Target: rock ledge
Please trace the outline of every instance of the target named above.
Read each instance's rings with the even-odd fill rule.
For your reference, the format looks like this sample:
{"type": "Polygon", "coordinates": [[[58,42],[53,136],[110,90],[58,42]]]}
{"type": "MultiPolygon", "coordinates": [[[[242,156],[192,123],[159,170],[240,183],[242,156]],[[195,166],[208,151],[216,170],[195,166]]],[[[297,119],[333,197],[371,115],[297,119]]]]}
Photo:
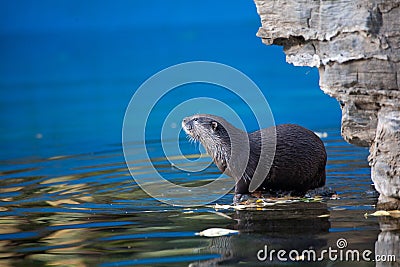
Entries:
{"type": "Polygon", "coordinates": [[[396,209],[400,207],[400,45],[400,0],[373,0],[367,1],[357,0],[320,1],[308,0],[254,0],[262,23],[257,35],[267,45],[283,45],[287,62],[297,66],[318,67],[320,75],[320,86],[323,91],[338,100],[342,109],[342,136],[348,142],[357,145],[370,147],[370,156],[371,176],[377,190],[381,194],[378,205],[387,209],[396,209]]]}

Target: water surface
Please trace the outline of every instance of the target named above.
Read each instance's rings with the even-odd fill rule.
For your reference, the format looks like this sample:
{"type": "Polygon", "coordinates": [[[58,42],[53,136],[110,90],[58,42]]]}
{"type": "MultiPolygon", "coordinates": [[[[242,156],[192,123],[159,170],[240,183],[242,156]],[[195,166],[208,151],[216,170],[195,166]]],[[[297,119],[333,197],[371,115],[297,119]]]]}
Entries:
{"type": "MultiPolygon", "coordinates": [[[[257,260],[256,253],[267,244],[270,248],[299,249],[314,248],[319,251],[332,245],[335,249],[337,239],[345,238],[352,249],[376,251],[374,245],[380,230],[378,220],[373,217],[364,218],[364,214],[373,212],[376,199],[372,190],[368,167],[366,161],[367,149],[356,148],[343,142],[336,129],[331,129],[324,140],[328,153],[327,184],[336,190],[341,198],[319,202],[285,204],[273,206],[265,210],[238,211],[230,210],[216,210],[210,205],[193,208],[172,207],[154,200],[137,186],[127,170],[121,149],[118,145],[111,146],[106,150],[74,155],[58,155],[48,158],[5,160],[1,161],[1,246],[0,263],[5,266],[10,265],[32,266],[37,265],[126,266],[148,264],[154,266],[184,266],[193,263],[198,266],[219,262],[234,266],[245,263],[251,265],[266,264],[257,260]],[[239,235],[211,238],[196,236],[197,232],[214,227],[236,229],[240,231],[239,235]]],[[[219,175],[214,165],[195,177],[187,176],[173,169],[166,159],[158,158],[154,163],[160,171],[164,171],[171,181],[190,184],[209,180],[219,175]]],[[[232,193],[216,201],[220,204],[231,204],[232,193]]],[[[183,139],[181,145],[193,150],[193,145],[183,139]]],[[[363,261],[360,266],[367,264],[363,261]]]]}

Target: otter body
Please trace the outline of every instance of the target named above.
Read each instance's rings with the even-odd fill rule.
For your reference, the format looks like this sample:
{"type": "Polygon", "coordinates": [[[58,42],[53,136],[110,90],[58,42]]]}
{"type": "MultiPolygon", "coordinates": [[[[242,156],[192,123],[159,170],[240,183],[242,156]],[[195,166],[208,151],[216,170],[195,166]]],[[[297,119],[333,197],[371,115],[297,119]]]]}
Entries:
{"type": "Polygon", "coordinates": [[[292,124],[285,124],[259,130],[251,133],[247,133],[233,126],[221,117],[207,114],[199,114],[185,118],[182,122],[182,126],[186,133],[194,139],[200,141],[219,169],[236,180],[235,194],[237,199],[241,194],[249,194],[249,187],[257,166],[271,165],[268,173],[262,173],[263,180],[255,191],[283,190],[296,192],[300,194],[312,189],[324,186],[326,178],[325,169],[327,157],[324,145],[320,138],[313,132],[301,126],[292,124]],[[245,144],[248,144],[248,156],[245,160],[235,155],[242,153],[241,147],[245,150],[245,144]],[[239,163],[245,161],[245,165],[242,171],[238,170],[239,163]],[[270,148],[275,144],[275,149],[270,148]]]}

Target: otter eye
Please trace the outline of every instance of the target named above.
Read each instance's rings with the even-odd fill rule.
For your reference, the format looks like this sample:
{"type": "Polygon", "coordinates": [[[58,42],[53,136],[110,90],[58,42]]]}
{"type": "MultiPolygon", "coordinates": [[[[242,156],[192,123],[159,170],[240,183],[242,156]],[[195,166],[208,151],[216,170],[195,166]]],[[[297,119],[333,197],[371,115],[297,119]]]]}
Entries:
{"type": "Polygon", "coordinates": [[[212,129],[215,131],[217,129],[218,125],[218,123],[214,121],[212,121],[211,124],[212,129]]]}
{"type": "Polygon", "coordinates": [[[194,118],[193,121],[198,121],[198,118],[194,118]]]}

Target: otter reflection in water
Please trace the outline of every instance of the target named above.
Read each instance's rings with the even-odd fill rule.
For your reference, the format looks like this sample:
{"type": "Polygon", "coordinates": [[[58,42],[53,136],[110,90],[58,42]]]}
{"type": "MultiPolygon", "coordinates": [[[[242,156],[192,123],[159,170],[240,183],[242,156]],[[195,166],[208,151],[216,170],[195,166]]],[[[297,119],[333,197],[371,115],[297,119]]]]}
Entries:
{"type": "MultiPolygon", "coordinates": [[[[261,264],[284,264],[277,257],[276,253],[268,256],[266,262],[261,262],[257,254],[267,246],[269,252],[283,250],[287,252],[294,250],[301,252],[307,250],[312,250],[316,252],[316,255],[321,255],[320,251],[327,247],[328,242],[326,234],[329,232],[330,224],[328,214],[327,203],[320,202],[304,203],[300,202],[290,204],[276,205],[265,210],[240,210],[232,212],[227,212],[224,214],[232,218],[231,224],[228,220],[225,228],[239,230],[239,235],[225,236],[207,239],[205,245],[199,252],[203,254],[219,254],[220,258],[192,263],[188,266],[209,266],[229,264],[236,264],[240,262],[246,266],[257,266],[261,264]]],[[[307,264],[311,263],[307,260],[307,264]]]]}
{"type": "Polygon", "coordinates": [[[284,190],[292,192],[299,195],[303,194],[308,190],[324,186],[326,178],[325,169],[327,156],[323,142],[315,133],[298,125],[287,124],[271,127],[248,133],[238,129],[222,118],[214,115],[206,114],[198,114],[183,119],[182,126],[185,132],[192,138],[202,144],[217,166],[222,171],[236,180],[234,203],[238,202],[243,194],[248,194],[255,191],[284,190]],[[256,188],[252,188],[252,181],[256,176],[258,181],[256,188]]]}

